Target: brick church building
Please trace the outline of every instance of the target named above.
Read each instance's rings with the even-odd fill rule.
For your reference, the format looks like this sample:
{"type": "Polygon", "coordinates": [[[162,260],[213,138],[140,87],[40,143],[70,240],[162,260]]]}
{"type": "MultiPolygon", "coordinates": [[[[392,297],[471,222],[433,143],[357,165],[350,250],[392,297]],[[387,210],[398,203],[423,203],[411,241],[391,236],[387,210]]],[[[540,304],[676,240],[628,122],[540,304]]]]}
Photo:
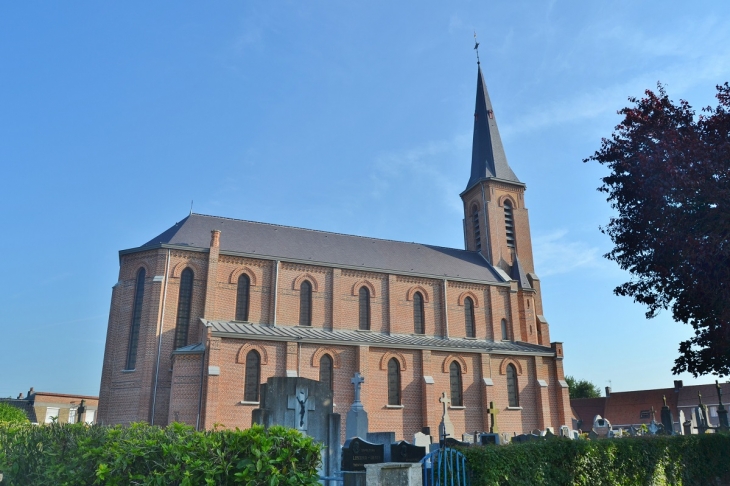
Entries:
{"type": "Polygon", "coordinates": [[[139,247],[120,251],[120,277],[113,289],[100,392],[98,422],[109,424],[143,421],[163,425],[178,420],[207,430],[218,423],[228,427],[248,428],[259,401],[259,384],[274,376],[298,376],[328,382],[334,392],[335,411],[345,417],[355,395],[350,380],[356,371],[365,377],[361,396],[373,431],[395,431],[397,439],[409,439],[424,426],[436,433],[442,414],[441,394],[445,391],[451,400],[449,413],[457,434],[489,429],[489,401],[499,409],[498,430],[510,434],[571,424],[568,388],[564,380],[562,343],[550,342],[549,327],[543,314],[540,281],[534,270],[527,208],[524,201],[525,187],[508,165],[480,66],[478,70],[471,173],[463,193],[465,250],[347,235],[193,213],[139,247]]]}

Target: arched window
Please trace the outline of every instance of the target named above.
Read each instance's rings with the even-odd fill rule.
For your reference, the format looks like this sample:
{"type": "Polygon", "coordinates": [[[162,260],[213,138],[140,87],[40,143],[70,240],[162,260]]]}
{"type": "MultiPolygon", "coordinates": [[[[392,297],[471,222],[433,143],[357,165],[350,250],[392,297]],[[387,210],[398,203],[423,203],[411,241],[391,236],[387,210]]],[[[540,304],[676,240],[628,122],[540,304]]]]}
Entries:
{"type": "Polygon", "coordinates": [[[235,321],[248,321],[249,317],[250,277],[244,273],[238,279],[237,288],[236,311],[235,321]]]}
{"type": "Polygon", "coordinates": [[[395,358],[391,358],[388,363],[388,405],[401,405],[401,391],[400,368],[400,364],[395,358]]]}
{"type": "Polygon", "coordinates": [[[459,365],[456,361],[452,361],[449,368],[450,370],[450,380],[451,402],[452,406],[463,406],[462,385],[462,378],[461,369],[459,365]]]}
{"type": "Polygon", "coordinates": [[[306,280],[302,282],[300,289],[300,304],[299,325],[306,326],[311,326],[312,308],[312,286],[310,282],[306,280]]]}
{"type": "Polygon", "coordinates": [[[260,367],[261,359],[259,354],[255,349],[248,352],[246,357],[244,391],[244,401],[251,402],[259,402],[260,367]]]}
{"type": "Polygon", "coordinates": [[[504,341],[509,340],[508,332],[507,327],[507,323],[506,319],[503,318],[501,321],[501,328],[502,340],[504,341]]]}
{"type": "Polygon", "coordinates": [[[180,279],[180,285],[177,312],[177,316],[174,347],[176,349],[187,345],[189,325],[191,312],[191,308],[193,285],[193,272],[190,268],[186,268],[182,273],[180,279]]]}
{"type": "Polygon", "coordinates": [[[515,247],[514,223],[512,202],[508,199],[505,199],[504,204],[505,225],[506,229],[506,234],[507,246],[511,248],[515,247]]]}
{"type": "Polygon", "coordinates": [[[126,365],[125,369],[132,370],[136,368],[136,361],[138,344],[138,340],[140,327],[144,293],[144,287],[146,272],[145,268],[140,268],[137,275],[134,300],[133,305],[132,320],[129,337],[128,351],[126,365]]]}
{"type": "Polygon", "coordinates": [[[519,395],[518,388],[517,373],[515,368],[513,364],[508,364],[506,370],[507,381],[508,401],[510,407],[519,407],[519,395]]]}
{"type": "Polygon", "coordinates": [[[414,327],[414,333],[419,334],[424,334],[425,330],[424,323],[424,312],[423,297],[420,292],[416,292],[413,296],[413,305],[414,327]]]}
{"type": "Polygon", "coordinates": [[[370,330],[370,294],[369,290],[366,286],[362,286],[359,290],[359,330],[370,330]]]}
{"type": "Polygon", "coordinates": [[[475,337],[474,314],[474,305],[473,301],[470,297],[466,297],[464,301],[465,321],[466,337],[475,337]]]}
{"type": "Polygon", "coordinates": [[[474,206],[472,210],[472,218],[474,231],[475,247],[476,251],[481,251],[481,240],[479,220],[479,215],[477,206],[474,206]]]}
{"type": "Polygon", "coordinates": [[[333,390],[333,359],[328,354],[324,354],[320,359],[319,368],[319,381],[327,384],[330,390],[333,390]]]}

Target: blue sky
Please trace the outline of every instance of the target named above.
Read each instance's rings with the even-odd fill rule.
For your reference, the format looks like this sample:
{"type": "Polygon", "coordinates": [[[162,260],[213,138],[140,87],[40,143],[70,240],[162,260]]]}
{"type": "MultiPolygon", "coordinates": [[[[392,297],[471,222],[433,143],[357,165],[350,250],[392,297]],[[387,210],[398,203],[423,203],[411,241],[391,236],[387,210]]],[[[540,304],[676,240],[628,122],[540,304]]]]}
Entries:
{"type": "MultiPolygon", "coordinates": [[[[668,312],[647,322],[642,307],[611,293],[628,276],[602,257],[612,246],[597,229],[612,215],[604,196],[596,191],[603,168],[580,161],[594,152],[619,121],[616,111],[661,80],[673,100],[686,99],[696,108],[714,103],[714,85],[730,80],[730,3],[722,1],[514,2],[157,2],[4,2],[0,7],[0,220],[4,278],[0,279],[0,396],[16,395],[32,386],[40,390],[97,395],[111,293],[118,274],[118,250],[138,246],[187,215],[193,199],[195,212],[391,239],[463,248],[460,194],[468,180],[476,78],[473,31],[479,35],[482,64],[510,165],[526,186],[535,258],[552,339],[565,342],[566,373],[618,391],[673,386],[671,370],[679,341],[689,337],[691,328],[673,322],[668,312]]],[[[687,383],[710,382],[714,377],[679,376],[687,383]]]]}

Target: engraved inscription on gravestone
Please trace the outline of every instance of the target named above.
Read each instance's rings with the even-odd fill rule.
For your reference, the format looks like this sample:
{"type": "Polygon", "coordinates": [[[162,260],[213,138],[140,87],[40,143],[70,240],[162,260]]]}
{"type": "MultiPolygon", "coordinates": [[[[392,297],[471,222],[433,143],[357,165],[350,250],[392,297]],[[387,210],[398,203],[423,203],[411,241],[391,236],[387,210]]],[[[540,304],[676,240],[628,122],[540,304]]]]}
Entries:
{"type": "Polygon", "coordinates": [[[355,437],[347,440],[342,449],[342,471],[365,471],[365,464],[374,464],[384,462],[384,448],[383,444],[376,444],[370,443],[359,438],[355,437]]]}

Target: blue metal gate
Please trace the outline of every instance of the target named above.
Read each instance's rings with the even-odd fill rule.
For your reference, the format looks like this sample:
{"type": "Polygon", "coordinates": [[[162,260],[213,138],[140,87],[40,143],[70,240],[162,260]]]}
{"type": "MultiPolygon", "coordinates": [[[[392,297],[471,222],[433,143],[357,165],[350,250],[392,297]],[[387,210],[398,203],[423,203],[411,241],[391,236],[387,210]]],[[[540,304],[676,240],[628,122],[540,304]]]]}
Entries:
{"type": "Polygon", "coordinates": [[[466,460],[464,454],[455,449],[449,448],[443,448],[434,451],[426,455],[420,462],[422,464],[423,486],[469,486],[466,464],[466,460]]]}

